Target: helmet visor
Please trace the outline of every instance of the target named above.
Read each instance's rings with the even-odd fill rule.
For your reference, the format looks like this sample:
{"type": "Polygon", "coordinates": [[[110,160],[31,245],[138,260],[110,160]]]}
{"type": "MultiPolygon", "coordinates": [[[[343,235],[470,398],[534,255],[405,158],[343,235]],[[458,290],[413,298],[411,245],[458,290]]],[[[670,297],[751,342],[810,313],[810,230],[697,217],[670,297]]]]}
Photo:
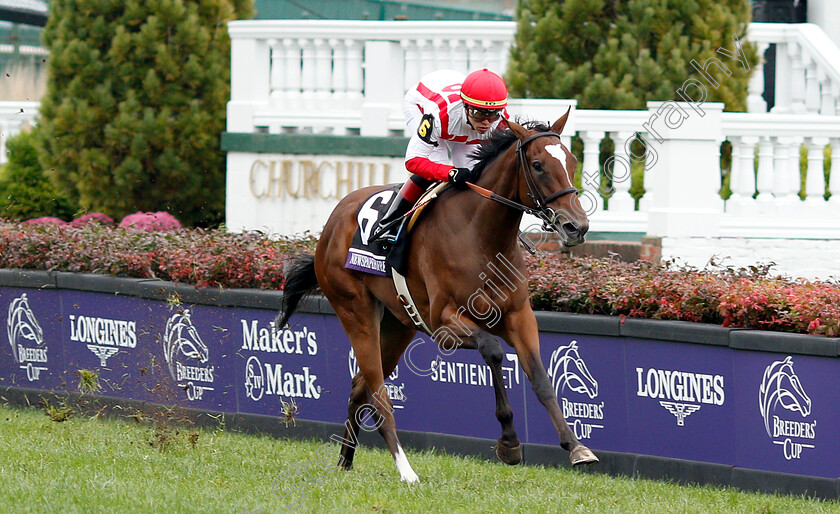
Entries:
{"type": "Polygon", "coordinates": [[[490,121],[494,121],[500,118],[502,113],[502,109],[487,109],[470,106],[466,106],[467,114],[470,118],[477,122],[490,121]]]}

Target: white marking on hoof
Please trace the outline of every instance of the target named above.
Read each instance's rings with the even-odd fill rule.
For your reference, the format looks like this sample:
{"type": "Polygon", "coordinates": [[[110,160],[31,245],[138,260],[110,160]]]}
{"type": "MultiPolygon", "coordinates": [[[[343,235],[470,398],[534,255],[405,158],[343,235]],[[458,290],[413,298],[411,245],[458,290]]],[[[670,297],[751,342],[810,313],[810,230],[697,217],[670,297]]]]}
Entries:
{"type": "Polygon", "coordinates": [[[419,482],[419,478],[413,470],[401,446],[398,444],[396,456],[394,456],[395,462],[401,477],[401,481],[404,481],[408,483],[415,483],[419,482]]]}

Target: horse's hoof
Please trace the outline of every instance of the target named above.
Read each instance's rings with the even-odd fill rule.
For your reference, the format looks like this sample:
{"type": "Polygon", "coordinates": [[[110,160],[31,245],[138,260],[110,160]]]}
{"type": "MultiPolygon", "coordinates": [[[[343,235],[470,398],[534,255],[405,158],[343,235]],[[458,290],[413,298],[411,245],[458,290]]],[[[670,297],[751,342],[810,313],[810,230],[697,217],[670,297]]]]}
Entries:
{"type": "Polygon", "coordinates": [[[573,466],[595,464],[599,462],[599,460],[593,452],[585,446],[579,445],[570,452],[570,461],[573,466]]]}
{"type": "Polygon", "coordinates": [[[496,444],[496,453],[498,458],[503,462],[510,465],[516,465],[520,463],[522,459],[521,445],[517,445],[514,447],[509,447],[505,445],[500,441],[496,444]]]}

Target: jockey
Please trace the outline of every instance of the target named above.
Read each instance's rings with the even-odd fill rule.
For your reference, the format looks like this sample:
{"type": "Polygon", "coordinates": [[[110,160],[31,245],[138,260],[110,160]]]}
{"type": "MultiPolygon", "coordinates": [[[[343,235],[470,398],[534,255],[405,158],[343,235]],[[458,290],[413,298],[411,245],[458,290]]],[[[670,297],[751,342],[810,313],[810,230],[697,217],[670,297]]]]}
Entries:
{"type": "Polygon", "coordinates": [[[471,178],[471,170],[475,163],[470,154],[477,144],[487,139],[497,127],[507,125],[505,121],[509,116],[505,108],[507,104],[507,90],[504,80],[497,74],[487,69],[481,69],[466,76],[453,70],[439,70],[426,75],[405,94],[403,109],[407,126],[411,136],[406,152],[405,167],[412,174],[399,191],[399,197],[392,203],[377,230],[390,224],[390,228],[376,239],[383,240],[393,240],[399,224],[395,221],[409,211],[430,184],[436,181],[448,181],[459,187],[465,187],[465,183],[471,178]]]}

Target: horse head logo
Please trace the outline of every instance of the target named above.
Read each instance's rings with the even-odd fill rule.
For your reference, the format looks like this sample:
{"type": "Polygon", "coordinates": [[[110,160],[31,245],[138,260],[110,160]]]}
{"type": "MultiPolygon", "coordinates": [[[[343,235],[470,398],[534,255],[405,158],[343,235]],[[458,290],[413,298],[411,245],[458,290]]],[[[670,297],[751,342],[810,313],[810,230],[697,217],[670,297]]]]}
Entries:
{"type": "Polygon", "coordinates": [[[560,347],[552,353],[549,365],[548,375],[551,377],[553,386],[558,397],[567,386],[573,392],[588,395],[592,400],[598,395],[598,384],[591,374],[578,352],[577,341],[573,341],[568,345],[560,347]]]}
{"type": "Polygon", "coordinates": [[[202,340],[191,320],[190,311],[187,309],[170,317],[166,325],[163,341],[165,359],[169,366],[170,373],[175,379],[175,362],[179,354],[188,360],[194,360],[204,364],[209,358],[209,349],[202,340]]]}
{"type": "Polygon", "coordinates": [[[43,331],[28,303],[27,295],[24,293],[20,297],[13,300],[9,307],[7,322],[7,331],[8,339],[13,351],[16,361],[20,361],[17,351],[17,343],[22,340],[26,340],[32,342],[36,345],[44,344],[43,331]]]}
{"type": "Polygon", "coordinates": [[[788,356],[782,361],[777,361],[766,368],[759,391],[759,407],[764,420],[766,431],[772,437],[770,426],[770,417],[777,404],[781,404],[784,409],[800,413],[804,418],[811,413],[811,400],[805,392],[798,377],[794,372],[792,358],[788,356]]]}

